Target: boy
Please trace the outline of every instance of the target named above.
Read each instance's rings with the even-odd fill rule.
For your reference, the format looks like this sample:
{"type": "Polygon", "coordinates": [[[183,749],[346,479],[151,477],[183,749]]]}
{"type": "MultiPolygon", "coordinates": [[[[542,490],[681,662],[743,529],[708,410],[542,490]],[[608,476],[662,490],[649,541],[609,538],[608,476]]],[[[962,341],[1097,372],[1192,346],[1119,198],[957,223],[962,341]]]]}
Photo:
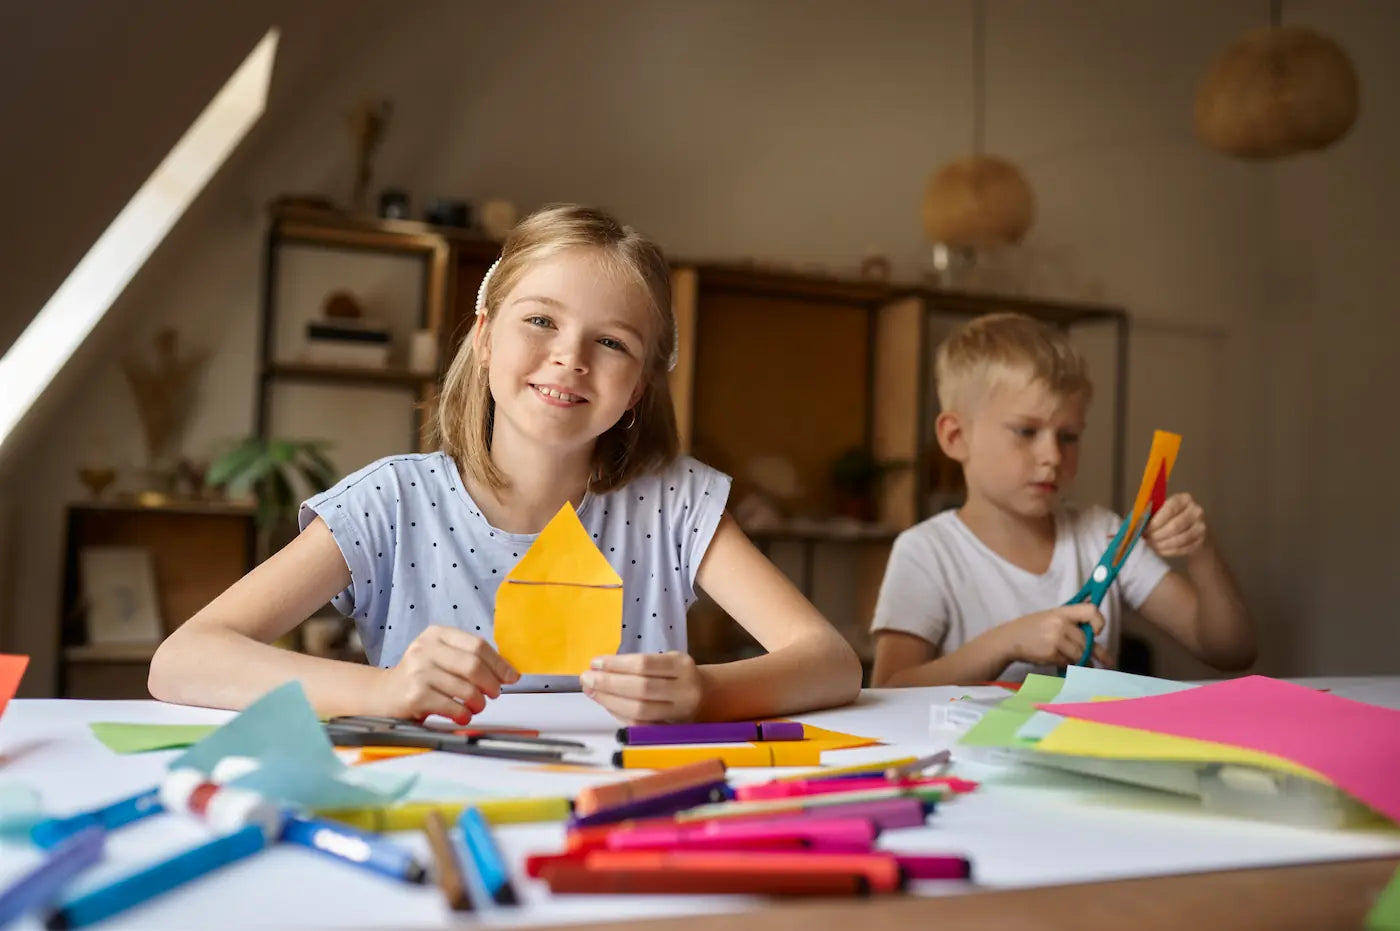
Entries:
{"type": "Polygon", "coordinates": [[[1202,508],[1186,493],[1172,494],[1151,521],[1098,610],[1090,604],[1063,605],[1080,587],[1118,529],[1121,518],[1102,508],[1075,509],[1061,504],[1058,494],[1072,483],[1078,467],[1078,443],[1093,390],[1083,360],[1062,332],[1024,315],[1005,313],[980,317],[960,327],[938,349],[935,372],[941,411],[935,425],[940,448],[963,468],[967,494],[963,507],[934,516],[900,534],[893,547],[872,623],[877,642],[872,682],[876,687],[964,684],[997,679],[1013,681],[1080,661],[1085,639],[1079,624],[1088,622],[1095,632],[1094,662],[1113,665],[1123,603],[1138,611],[1203,661],[1221,670],[1243,670],[1256,657],[1253,625],[1231,573],[1207,531],[1202,508]],[[1186,573],[1170,571],[1163,558],[1182,557],[1186,573]]]}

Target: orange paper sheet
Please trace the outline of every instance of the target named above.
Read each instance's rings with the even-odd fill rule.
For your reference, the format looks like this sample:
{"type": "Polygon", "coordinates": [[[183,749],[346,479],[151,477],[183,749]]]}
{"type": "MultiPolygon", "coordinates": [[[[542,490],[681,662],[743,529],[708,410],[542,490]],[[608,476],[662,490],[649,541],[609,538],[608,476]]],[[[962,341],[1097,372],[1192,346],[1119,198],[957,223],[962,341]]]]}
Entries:
{"type": "Polygon", "coordinates": [[[6,707],[17,691],[29,661],[29,656],[0,654],[0,716],[4,713],[6,707]]]}
{"type": "Polygon", "coordinates": [[[585,671],[594,657],[616,653],[620,645],[623,598],[622,580],[590,538],[571,504],[566,504],[546,526],[518,564],[508,574],[498,590],[495,609],[495,639],[498,652],[523,674],[577,675],[585,671]]]}

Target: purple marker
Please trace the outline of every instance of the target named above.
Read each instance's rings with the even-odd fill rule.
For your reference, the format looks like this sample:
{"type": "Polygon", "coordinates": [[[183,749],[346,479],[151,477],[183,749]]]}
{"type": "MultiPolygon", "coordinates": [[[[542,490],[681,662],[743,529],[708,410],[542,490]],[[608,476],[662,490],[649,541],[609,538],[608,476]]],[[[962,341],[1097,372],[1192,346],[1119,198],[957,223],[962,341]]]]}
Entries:
{"type": "Polygon", "coordinates": [[[731,800],[734,792],[723,782],[714,782],[686,788],[599,810],[584,816],[575,816],[569,820],[569,828],[579,828],[667,815],[700,805],[731,800]]]}
{"type": "Polygon", "coordinates": [[[765,722],[721,722],[717,723],[640,725],[620,729],[617,733],[619,743],[632,746],[761,741],[783,741],[804,739],[803,724],[787,721],[765,722]]]}

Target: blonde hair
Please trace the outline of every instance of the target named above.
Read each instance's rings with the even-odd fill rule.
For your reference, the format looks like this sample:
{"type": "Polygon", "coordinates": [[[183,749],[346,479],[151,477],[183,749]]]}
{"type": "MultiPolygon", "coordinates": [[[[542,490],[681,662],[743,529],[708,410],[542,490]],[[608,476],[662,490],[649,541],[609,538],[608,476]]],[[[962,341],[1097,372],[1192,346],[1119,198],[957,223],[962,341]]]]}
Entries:
{"type": "MultiPolygon", "coordinates": [[[[639,476],[659,469],[678,456],[679,439],[666,371],[677,330],[672,310],[669,266],[660,247],[601,210],[568,204],[547,207],[522,220],[506,237],[500,258],[485,286],[478,326],[494,319],[503,299],[534,264],[570,249],[584,248],[594,252],[606,271],[639,286],[647,296],[657,326],[644,356],[644,392],[632,410],[635,421],[622,420],[596,439],[589,490],[597,494],[615,489],[639,476]]],[[[467,333],[445,376],[437,406],[429,426],[431,439],[475,479],[498,491],[510,484],[491,459],[490,448],[495,409],[486,366],[474,349],[472,335],[467,333]]]]}
{"type": "Polygon", "coordinates": [[[1082,398],[1086,403],[1092,398],[1092,385],[1085,360],[1062,330],[1024,314],[1001,312],[977,317],[954,330],[938,348],[935,361],[935,374],[939,404],[944,411],[967,411],[996,388],[1015,383],[1028,384],[1040,382],[1057,396],[1082,398]]]}

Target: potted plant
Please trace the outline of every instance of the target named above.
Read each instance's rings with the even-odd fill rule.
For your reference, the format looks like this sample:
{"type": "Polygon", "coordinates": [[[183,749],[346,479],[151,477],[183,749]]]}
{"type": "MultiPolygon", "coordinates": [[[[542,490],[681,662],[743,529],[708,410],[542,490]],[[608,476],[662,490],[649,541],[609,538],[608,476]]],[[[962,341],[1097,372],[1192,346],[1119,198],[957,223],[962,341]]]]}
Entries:
{"type": "Polygon", "coordinates": [[[881,462],[866,447],[853,447],[845,452],[833,462],[831,475],[835,494],[836,511],[839,515],[870,523],[878,518],[877,498],[879,484],[887,472],[906,466],[907,462],[893,460],[881,462]]]}
{"type": "Polygon", "coordinates": [[[256,502],[256,521],[263,550],[267,552],[273,533],[295,521],[297,506],[305,493],[314,493],[328,488],[335,481],[337,470],[323,452],[329,443],[323,440],[295,440],[254,437],[247,438],[211,463],[206,476],[206,484],[234,498],[252,495],[256,502]]]}

